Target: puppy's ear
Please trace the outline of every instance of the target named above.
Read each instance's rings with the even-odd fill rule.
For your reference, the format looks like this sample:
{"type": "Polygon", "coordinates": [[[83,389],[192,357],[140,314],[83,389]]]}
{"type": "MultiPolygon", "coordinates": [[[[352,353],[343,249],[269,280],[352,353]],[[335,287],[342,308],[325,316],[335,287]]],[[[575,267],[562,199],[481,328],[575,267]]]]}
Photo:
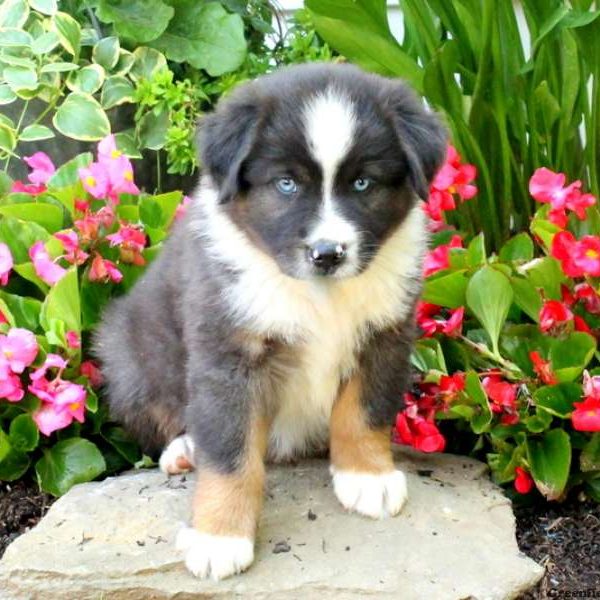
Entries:
{"type": "Polygon", "coordinates": [[[215,112],[204,116],[199,123],[198,132],[198,144],[202,167],[212,178],[219,188],[219,202],[224,203],[230,200],[243,189],[243,164],[253,148],[257,133],[260,117],[258,103],[249,98],[242,99],[232,98],[225,101],[219,105],[215,112]]]}
{"type": "Polygon", "coordinates": [[[387,102],[391,112],[400,144],[406,156],[409,170],[409,178],[416,193],[424,200],[428,198],[429,186],[445,157],[448,139],[447,131],[436,114],[426,109],[413,92],[404,84],[393,80],[387,102]]]}

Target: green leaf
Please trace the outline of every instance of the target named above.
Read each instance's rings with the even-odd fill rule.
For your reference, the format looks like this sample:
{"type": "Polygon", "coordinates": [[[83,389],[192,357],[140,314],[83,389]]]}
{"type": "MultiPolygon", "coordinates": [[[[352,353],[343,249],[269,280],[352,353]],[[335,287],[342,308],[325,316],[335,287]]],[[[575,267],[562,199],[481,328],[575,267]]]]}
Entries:
{"type": "Polygon", "coordinates": [[[3,123],[0,123],[0,150],[2,150],[10,153],[15,148],[16,144],[16,132],[11,128],[3,123]]]}
{"type": "Polygon", "coordinates": [[[479,320],[490,337],[494,353],[498,355],[498,340],[513,299],[513,292],[508,278],[503,274],[489,266],[485,266],[475,273],[469,281],[466,292],[467,305],[479,320]]]}
{"type": "Polygon", "coordinates": [[[0,27],[22,28],[26,21],[29,15],[29,7],[26,0],[4,0],[0,5],[0,27]]]}
{"type": "Polygon", "coordinates": [[[502,247],[499,254],[499,259],[505,262],[521,261],[526,262],[533,259],[534,251],[534,247],[533,242],[528,234],[524,232],[518,234],[506,242],[502,247]]]}
{"type": "Polygon", "coordinates": [[[422,338],[416,342],[413,354],[413,364],[421,371],[426,373],[430,371],[438,371],[442,373],[447,373],[447,369],[442,349],[439,341],[433,338],[422,338]]]}
{"type": "Polygon", "coordinates": [[[560,382],[568,382],[575,381],[582,373],[585,368],[593,357],[596,350],[596,343],[595,338],[588,334],[583,332],[574,332],[566,339],[555,345],[551,348],[549,356],[552,366],[553,371],[560,382]]]}
{"type": "Polygon", "coordinates": [[[159,227],[167,228],[173,220],[177,208],[181,202],[184,194],[180,191],[174,191],[154,196],[153,198],[155,202],[159,204],[162,212],[162,220],[159,227]]]}
{"type": "Polygon", "coordinates": [[[0,205],[0,214],[35,223],[43,227],[50,233],[54,233],[63,228],[63,211],[57,206],[51,204],[31,202],[29,203],[22,203],[16,204],[0,205]]]}
{"type": "Polygon", "coordinates": [[[561,284],[566,282],[566,278],[563,273],[559,262],[552,257],[545,257],[536,260],[529,264],[527,269],[521,271],[536,288],[542,288],[547,299],[561,300],[561,284]]]}
{"type": "Polygon", "coordinates": [[[60,496],[66,493],[73,485],[93,480],[104,472],[106,468],[106,464],[98,448],[91,442],[85,439],[77,438],[72,438],[58,442],[51,449],[44,449],[44,456],[36,463],[35,468],[39,484],[43,490],[56,496],[60,496]]]}
{"type": "Polygon", "coordinates": [[[471,427],[474,433],[480,434],[488,430],[492,419],[492,415],[487,396],[477,374],[473,371],[467,371],[465,379],[465,390],[469,397],[475,404],[479,406],[479,410],[475,413],[471,419],[471,427]]]}
{"type": "Polygon", "coordinates": [[[480,233],[470,241],[467,251],[467,266],[472,267],[476,267],[486,263],[485,237],[483,233],[480,233]]]}
{"type": "Polygon", "coordinates": [[[42,303],[38,300],[31,298],[10,294],[0,289],[0,300],[4,302],[9,309],[14,319],[16,327],[20,327],[28,329],[35,332],[39,326],[39,316],[41,311],[42,303]]]}
{"type": "Polygon", "coordinates": [[[110,77],[106,80],[102,89],[100,102],[103,108],[107,110],[116,106],[133,102],[135,90],[134,87],[128,79],[122,76],[117,75],[110,77]]]}
{"type": "Polygon", "coordinates": [[[163,34],[152,42],[152,46],[162,51],[171,60],[178,62],[187,62],[196,68],[205,70],[214,77],[236,70],[244,61],[246,54],[246,44],[243,21],[240,15],[228,13],[218,2],[200,3],[195,0],[179,0],[176,13],[163,34]]]}
{"type": "Polygon", "coordinates": [[[537,290],[531,282],[523,277],[513,276],[510,280],[513,288],[514,296],[514,300],[518,307],[526,313],[533,321],[538,322],[539,318],[539,314],[543,304],[542,298],[537,290]]]}
{"type": "Polygon", "coordinates": [[[29,248],[38,240],[46,241],[50,235],[45,229],[35,223],[22,221],[8,216],[3,216],[0,220],[0,239],[9,246],[14,260],[15,264],[23,263],[29,261],[29,248]]]}
{"type": "Polygon", "coordinates": [[[53,16],[57,11],[57,0],[29,0],[29,3],[32,8],[46,15],[53,16]]]}
{"type": "Polygon", "coordinates": [[[58,35],[61,44],[69,53],[75,57],[79,57],[81,38],[81,28],[78,22],[68,14],[63,12],[57,12],[53,17],[52,22],[54,29],[58,35]]]}
{"type": "MultiPolygon", "coordinates": [[[[160,0],[99,0],[96,12],[99,19],[105,23],[113,23],[115,31],[119,36],[133,40],[139,43],[146,43],[157,38],[167,27],[175,12],[173,8],[160,0]]],[[[180,1],[177,4],[179,10],[180,1]]]]}
{"type": "Polygon", "coordinates": [[[85,94],[93,94],[102,87],[105,79],[105,74],[104,70],[100,65],[92,64],[71,73],[67,79],[67,86],[71,91],[84,93],[85,94]]]}
{"type": "Polygon", "coordinates": [[[74,71],[80,67],[76,63],[68,62],[53,62],[45,65],[41,68],[41,73],[58,73],[74,71]]]}
{"type": "Polygon", "coordinates": [[[93,61],[103,67],[105,70],[110,71],[115,67],[118,61],[119,57],[120,46],[118,37],[112,36],[101,39],[94,47],[92,53],[92,57],[93,61]]]}
{"type": "Polygon", "coordinates": [[[467,272],[461,269],[461,271],[451,272],[446,271],[437,273],[426,279],[423,294],[423,300],[430,303],[450,308],[457,308],[465,304],[465,297],[468,283],[467,272]]]}
{"type": "Polygon", "coordinates": [[[60,42],[58,35],[55,31],[48,31],[33,40],[31,47],[34,54],[40,56],[50,53],[60,42]]]}
{"type": "Polygon", "coordinates": [[[45,331],[51,330],[51,320],[56,319],[64,321],[67,329],[79,333],[81,330],[81,312],[77,273],[76,267],[73,267],[51,288],[43,303],[40,318],[40,322],[45,331]]]}
{"type": "Polygon", "coordinates": [[[580,457],[580,467],[582,472],[600,471],[600,432],[595,432],[592,436],[588,443],[583,447],[580,457]]]}
{"type": "Polygon", "coordinates": [[[91,153],[87,152],[78,155],[58,168],[51,178],[48,180],[47,185],[49,189],[61,188],[73,185],[79,183],[79,177],[78,170],[83,167],[89,166],[93,161],[93,157],[91,153]]]}
{"type": "Polygon", "coordinates": [[[135,60],[131,69],[130,74],[135,80],[146,79],[151,79],[155,73],[167,67],[166,57],[161,53],[153,48],[143,47],[137,47],[133,54],[135,60]]]}
{"type": "Polygon", "coordinates": [[[159,150],[165,145],[167,131],[170,125],[170,120],[168,111],[164,110],[156,114],[152,111],[145,114],[138,122],[138,135],[141,148],[147,148],[153,150],[159,150]]]}
{"type": "Polygon", "coordinates": [[[33,68],[21,66],[10,66],[3,69],[3,77],[5,81],[14,92],[18,92],[20,90],[35,90],[38,85],[38,80],[36,72],[33,68]]]}
{"type": "Polygon", "coordinates": [[[532,476],[539,491],[549,500],[555,500],[561,497],[567,483],[571,461],[571,446],[569,436],[563,429],[554,429],[544,434],[541,438],[531,438],[526,441],[527,454],[532,476]]]}
{"type": "Polygon", "coordinates": [[[581,396],[581,387],[579,384],[566,382],[555,385],[544,386],[535,391],[533,396],[536,406],[552,415],[565,419],[569,417],[573,409],[573,402],[578,401],[581,396]]]}
{"type": "Polygon", "coordinates": [[[8,84],[2,83],[0,86],[0,105],[4,105],[12,103],[17,97],[8,84]]]}
{"type": "Polygon", "coordinates": [[[125,458],[129,463],[134,464],[143,457],[139,446],[123,428],[119,426],[104,426],[101,431],[102,437],[112,445],[123,458],[125,458]]]}
{"type": "Polygon", "coordinates": [[[548,429],[552,422],[553,418],[552,414],[549,413],[542,410],[537,410],[535,414],[526,416],[523,420],[523,422],[527,428],[527,430],[533,433],[541,433],[548,429]]]}
{"type": "Polygon", "coordinates": [[[74,92],[68,95],[56,112],[53,118],[54,127],[66,136],[75,139],[85,141],[98,141],[110,133],[110,123],[105,113],[99,104],[91,95],[74,92]]]}
{"type": "Polygon", "coordinates": [[[25,452],[35,449],[38,443],[39,437],[38,427],[29,414],[22,414],[12,420],[9,431],[9,437],[11,445],[14,449],[25,452]]]}
{"type": "Polygon", "coordinates": [[[415,59],[405,52],[395,39],[389,28],[387,17],[387,4],[385,0],[306,0],[305,5],[310,11],[316,30],[326,42],[346,57],[367,69],[385,75],[405,78],[418,92],[423,92],[423,71],[415,59]]]}
{"type": "Polygon", "coordinates": [[[19,141],[26,142],[36,141],[54,138],[55,136],[54,132],[49,128],[43,125],[33,124],[26,127],[22,131],[19,136],[19,141]]]}
{"type": "MultiPolygon", "coordinates": [[[[28,469],[30,464],[30,460],[26,453],[11,448],[9,452],[0,461],[0,481],[14,481],[23,476],[28,469]]],[[[0,438],[5,434],[0,431],[0,438]]]]}

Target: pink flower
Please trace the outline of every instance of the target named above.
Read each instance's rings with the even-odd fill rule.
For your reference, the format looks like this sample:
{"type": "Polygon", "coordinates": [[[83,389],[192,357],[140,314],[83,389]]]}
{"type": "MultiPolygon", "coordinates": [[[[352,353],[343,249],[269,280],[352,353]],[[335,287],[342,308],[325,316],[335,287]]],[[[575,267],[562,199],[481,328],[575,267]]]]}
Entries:
{"type": "Polygon", "coordinates": [[[11,187],[11,193],[23,193],[35,196],[39,195],[47,191],[47,187],[43,184],[25,184],[20,181],[15,181],[11,187]]]}
{"type": "Polygon", "coordinates": [[[446,161],[437,173],[430,187],[430,194],[425,206],[426,213],[435,221],[441,221],[444,210],[452,210],[456,208],[454,197],[455,193],[463,201],[471,198],[477,194],[477,187],[471,183],[476,177],[477,173],[475,166],[468,164],[461,164],[461,157],[453,146],[449,145],[447,149],[446,161]]]}
{"type": "Polygon", "coordinates": [[[177,207],[175,213],[175,217],[174,215],[175,220],[181,220],[186,213],[188,206],[191,201],[191,197],[184,195],[181,202],[177,207]]]}
{"type": "Polygon", "coordinates": [[[441,270],[449,268],[449,262],[450,250],[453,248],[462,248],[462,241],[459,235],[454,235],[448,244],[438,246],[427,254],[425,258],[423,270],[424,276],[427,277],[441,270]]]}
{"type": "Polygon", "coordinates": [[[79,334],[75,331],[67,331],[65,335],[67,344],[70,348],[77,349],[81,347],[81,340],[79,334]]]}
{"type": "Polygon", "coordinates": [[[122,280],[123,276],[114,263],[106,259],[104,259],[98,253],[94,257],[88,274],[90,281],[106,282],[111,281],[115,283],[119,283],[122,280]]]}
{"type": "Polygon", "coordinates": [[[29,250],[29,255],[32,261],[36,273],[43,281],[49,285],[53,285],[59,281],[67,272],[64,268],[53,262],[47,251],[43,242],[39,241],[34,244],[29,250]]]}
{"type": "Polygon", "coordinates": [[[53,174],[55,173],[56,169],[50,158],[43,152],[39,151],[28,157],[23,157],[23,159],[33,171],[28,176],[29,181],[34,184],[46,184],[53,174]]]}
{"type": "Polygon", "coordinates": [[[117,148],[114,134],[109,134],[98,143],[97,152],[98,162],[103,163],[107,163],[114,159],[119,158],[123,153],[117,148]]]}
{"type": "Polygon", "coordinates": [[[11,402],[19,402],[24,396],[24,391],[19,377],[12,373],[8,372],[8,368],[4,368],[4,370],[0,364],[0,399],[5,399],[11,402]]]}
{"type": "Polygon", "coordinates": [[[38,345],[34,334],[30,330],[19,328],[13,328],[5,335],[0,335],[0,357],[8,366],[13,373],[21,374],[25,368],[31,365],[38,353],[38,345]]]}
{"type": "Polygon", "coordinates": [[[87,167],[80,168],[78,172],[81,181],[82,181],[84,189],[95,198],[99,199],[108,197],[110,189],[110,185],[109,174],[105,166],[99,163],[92,163],[87,167]]]}
{"type": "Polygon", "coordinates": [[[586,397],[583,402],[574,403],[575,410],[572,413],[571,418],[574,429],[578,431],[595,432],[600,431],[600,400],[594,397],[586,397]]]}
{"type": "Polygon", "coordinates": [[[7,285],[10,273],[13,267],[13,258],[10,249],[6,243],[0,243],[0,285],[3,286],[7,285]]]}
{"type": "Polygon", "coordinates": [[[54,234],[54,237],[60,241],[66,253],[64,256],[65,260],[73,264],[79,265],[84,263],[90,255],[81,249],[79,238],[76,232],[72,230],[69,230],[64,232],[54,234]]]}
{"type": "Polygon", "coordinates": [[[540,330],[545,333],[549,333],[552,335],[559,335],[565,333],[569,325],[573,320],[574,315],[565,303],[554,300],[549,300],[544,303],[539,315],[539,322],[540,330]]]}
{"type": "Polygon", "coordinates": [[[585,275],[596,277],[600,276],[600,238],[596,236],[587,235],[578,241],[574,238],[573,234],[567,231],[561,231],[555,235],[552,241],[551,255],[560,261],[564,273],[570,277],[582,277],[585,275]]]}
{"type": "Polygon", "coordinates": [[[575,258],[575,262],[581,269],[583,273],[595,277],[600,276],[600,238],[596,237],[597,236],[586,235],[577,243],[577,253],[575,258]]]}
{"type": "Polygon", "coordinates": [[[58,368],[58,376],[62,375],[62,371],[67,367],[67,361],[58,354],[48,353],[42,366],[38,368],[30,374],[31,380],[35,382],[46,377],[48,370],[52,368],[58,368]]]}
{"type": "Polygon", "coordinates": [[[587,370],[585,370],[583,376],[583,386],[584,396],[587,398],[592,398],[600,401],[600,375],[591,376],[587,370]]]}
{"type": "Polygon", "coordinates": [[[452,310],[443,309],[439,306],[423,302],[419,302],[417,306],[417,322],[423,333],[423,337],[430,337],[436,333],[442,333],[450,337],[459,337],[461,334],[464,315],[464,307],[460,307],[452,310]],[[444,312],[448,313],[448,318],[443,318],[439,313],[444,312]]]}
{"type": "Polygon", "coordinates": [[[578,180],[565,187],[566,177],[564,173],[556,173],[546,168],[540,168],[535,171],[530,180],[529,185],[530,194],[537,201],[551,204],[551,209],[548,220],[563,228],[567,226],[567,220],[566,209],[573,211],[581,221],[586,218],[586,209],[596,203],[593,195],[581,193],[581,181],[578,180]]]}
{"type": "Polygon", "coordinates": [[[141,192],[134,182],[133,168],[129,159],[126,156],[122,155],[117,158],[113,159],[106,163],[112,188],[111,193],[112,198],[116,200],[116,195],[122,193],[133,194],[137,195],[141,192]]]}
{"type": "Polygon", "coordinates": [[[145,261],[141,253],[146,243],[146,236],[140,229],[128,224],[121,223],[119,231],[106,237],[109,241],[111,246],[120,246],[120,252],[121,260],[126,263],[131,263],[140,266],[144,265],[145,261]]]}
{"type": "Polygon", "coordinates": [[[95,362],[90,360],[86,361],[83,361],[80,366],[80,373],[86,377],[87,377],[92,387],[99,387],[102,383],[103,379],[102,374],[95,362]]]}
{"type": "Polygon", "coordinates": [[[516,491],[521,494],[528,494],[533,489],[534,483],[532,478],[530,474],[521,467],[516,467],[515,470],[516,476],[514,482],[514,486],[516,491]]]}
{"type": "Polygon", "coordinates": [[[90,203],[87,201],[79,199],[75,199],[74,201],[74,205],[75,211],[84,214],[88,212],[90,208],[90,203]]]}
{"type": "Polygon", "coordinates": [[[54,405],[50,403],[43,403],[39,409],[33,413],[32,417],[38,427],[39,431],[49,437],[54,431],[62,429],[72,424],[73,418],[67,411],[61,411],[54,405]]]}

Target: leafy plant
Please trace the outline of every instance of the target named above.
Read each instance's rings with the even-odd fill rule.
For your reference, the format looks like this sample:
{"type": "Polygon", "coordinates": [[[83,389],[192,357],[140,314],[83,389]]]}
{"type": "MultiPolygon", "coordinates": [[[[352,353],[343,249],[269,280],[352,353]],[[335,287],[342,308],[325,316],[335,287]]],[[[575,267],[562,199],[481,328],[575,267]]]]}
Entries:
{"type": "Polygon", "coordinates": [[[109,421],[106,407],[95,394],[101,378],[97,367],[88,355],[90,335],[107,300],[129,289],[158,251],[174,219],[186,208],[181,191],[153,196],[141,193],[134,182],[132,162],[118,149],[113,135],[100,141],[95,162],[91,153],[81,154],[57,169],[42,151],[25,158],[31,170],[28,183],[14,181],[0,196],[0,480],[15,480],[34,468],[41,488],[57,496],[66,492],[71,486],[146,460],[121,427],[109,421]]]}
{"type": "Polygon", "coordinates": [[[518,494],[529,494],[534,487],[548,500],[561,500],[574,487],[600,502],[600,370],[596,344],[600,328],[600,219],[595,197],[582,191],[579,181],[567,185],[565,175],[542,168],[536,170],[528,183],[534,200],[542,204],[531,221],[529,234],[523,231],[507,241],[496,254],[486,254],[483,233],[473,237],[465,246],[461,235],[445,223],[446,214],[456,209],[456,196],[470,186],[467,195],[473,198],[475,170],[469,165],[463,165],[457,152],[450,147],[447,161],[434,179],[424,211],[431,217],[430,226],[434,234],[434,247],[425,259],[426,282],[416,318],[424,336],[417,342],[413,362],[419,374],[412,392],[406,396],[406,408],[397,418],[395,439],[424,451],[439,451],[452,443],[454,451],[469,452],[488,460],[494,479],[501,484],[513,483],[518,494]]]}
{"type": "Polygon", "coordinates": [[[388,26],[386,0],[306,0],[306,6],[310,11],[317,31],[335,50],[366,68],[386,75],[404,78],[436,108],[443,111],[458,149],[473,160],[480,172],[480,191],[477,202],[466,205],[449,218],[468,234],[484,231],[488,248],[498,250],[510,235],[526,228],[534,209],[526,184],[536,168],[545,166],[579,180],[596,196],[600,191],[599,157],[600,139],[600,12],[591,0],[525,0],[521,3],[504,0],[485,2],[478,0],[400,0],[405,32],[401,42],[395,39],[388,26]]]}

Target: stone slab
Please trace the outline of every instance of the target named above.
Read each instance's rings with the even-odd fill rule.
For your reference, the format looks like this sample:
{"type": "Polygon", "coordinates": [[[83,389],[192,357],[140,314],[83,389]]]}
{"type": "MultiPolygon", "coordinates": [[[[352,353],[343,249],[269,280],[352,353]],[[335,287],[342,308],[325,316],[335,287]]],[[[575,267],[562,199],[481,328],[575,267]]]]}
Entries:
{"type": "Polygon", "coordinates": [[[247,573],[217,583],[197,580],[186,571],[173,543],[178,529],[189,517],[194,475],[167,477],[156,470],[132,472],[103,481],[79,485],[57,501],[34,529],[13,541],[0,564],[0,598],[10,600],[183,600],[204,598],[299,599],[355,599],[368,597],[407,600],[501,600],[513,598],[536,583],[544,569],[519,552],[515,539],[515,525],[510,503],[490,481],[484,464],[466,458],[447,455],[422,455],[402,450],[397,461],[407,474],[410,500],[397,518],[376,521],[344,512],[334,496],[325,460],[304,461],[295,466],[269,466],[266,504],[256,547],[256,561],[247,573]]]}

